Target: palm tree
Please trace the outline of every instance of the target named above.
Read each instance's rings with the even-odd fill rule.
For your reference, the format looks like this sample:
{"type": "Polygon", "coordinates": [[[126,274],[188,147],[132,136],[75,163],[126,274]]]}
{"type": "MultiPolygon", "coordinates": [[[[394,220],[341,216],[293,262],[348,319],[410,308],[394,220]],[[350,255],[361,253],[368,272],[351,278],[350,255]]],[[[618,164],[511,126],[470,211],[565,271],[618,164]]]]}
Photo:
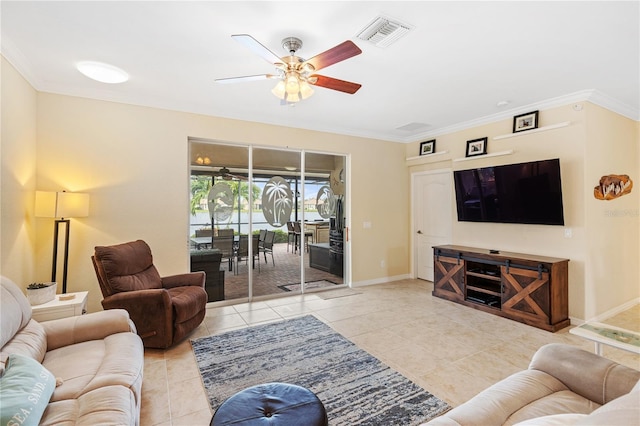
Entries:
{"type": "Polygon", "coordinates": [[[212,180],[213,180],[211,176],[199,175],[196,176],[192,175],[191,178],[191,192],[190,209],[191,215],[195,216],[198,209],[199,209],[202,198],[207,198],[212,185],[212,180]]]}
{"type": "MultiPolygon", "coordinates": [[[[238,231],[239,233],[241,217],[240,216],[242,208],[242,198],[248,202],[249,202],[249,186],[248,182],[244,182],[239,180],[237,181],[231,181],[227,182],[231,188],[234,196],[234,199],[238,201],[237,203],[238,221],[238,231]]],[[[253,200],[259,199],[261,192],[261,188],[254,184],[251,187],[253,200]]],[[[228,224],[232,219],[230,216],[228,224]]],[[[252,206],[249,206],[250,211],[252,206]]]]}

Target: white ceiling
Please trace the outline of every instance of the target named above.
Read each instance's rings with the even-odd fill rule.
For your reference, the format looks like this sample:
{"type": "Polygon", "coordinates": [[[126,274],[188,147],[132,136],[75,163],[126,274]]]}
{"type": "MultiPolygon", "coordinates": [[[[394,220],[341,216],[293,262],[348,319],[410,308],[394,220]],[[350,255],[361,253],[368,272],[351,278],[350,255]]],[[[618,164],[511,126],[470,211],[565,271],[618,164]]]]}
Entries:
{"type": "Polygon", "coordinates": [[[34,2],[1,1],[1,52],[30,82],[37,90],[167,109],[403,142],[414,142],[435,134],[561,103],[588,99],[635,119],[640,119],[640,10],[638,1],[501,2],[415,1],[225,2],[105,1],[34,2]],[[298,55],[307,59],[350,38],[364,53],[321,70],[319,74],[363,84],[354,96],[319,87],[313,96],[293,107],[282,106],[270,92],[276,81],[270,80],[223,85],[213,79],[274,72],[274,67],[229,36],[247,33],[279,55],[285,56],[280,40],[291,35],[302,39],[304,44],[298,55]],[[356,38],[361,29],[381,14],[414,27],[412,31],[387,48],[380,48],[356,38]],[[89,80],[75,69],[75,63],[84,60],[105,62],[126,70],[132,78],[124,84],[110,85],[89,80]],[[506,107],[497,107],[498,101],[510,101],[506,107]],[[407,124],[415,130],[397,130],[407,124]]]}

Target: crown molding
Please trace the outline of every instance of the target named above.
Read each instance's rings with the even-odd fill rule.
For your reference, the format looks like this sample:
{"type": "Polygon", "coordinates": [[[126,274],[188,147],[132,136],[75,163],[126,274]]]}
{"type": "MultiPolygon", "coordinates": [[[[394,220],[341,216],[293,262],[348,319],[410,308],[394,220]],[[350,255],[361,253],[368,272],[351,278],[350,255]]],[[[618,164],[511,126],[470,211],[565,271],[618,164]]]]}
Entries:
{"type": "Polygon", "coordinates": [[[640,110],[639,110],[621,102],[597,90],[593,90],[591,96],[587,100],[592,103],[614,112],[636,121],[640,121],[640,110]]]}
{"type": "Polygon", "coordinates": [[[27,81],[36,91],[41,91],[42,86],[42,82],[32,70],[33,68],[32,64],[7,36],[3,35],[1,39],[0,49],[0,53],[27,81]]]}
{"type": "Polygon", "coordinates": [[[410,143],[425,139],[452,133],[488,124],[507,119],[512,119],[513,116],[536,110],[542,110],[554,108],[577,102],[588,101],[640,122],[640,112],[613,99],[604,95],[596,90],[590,89],[580,91],[530,104],[487,116],[436,129],[406,138],[403,142],[410,143]]]}

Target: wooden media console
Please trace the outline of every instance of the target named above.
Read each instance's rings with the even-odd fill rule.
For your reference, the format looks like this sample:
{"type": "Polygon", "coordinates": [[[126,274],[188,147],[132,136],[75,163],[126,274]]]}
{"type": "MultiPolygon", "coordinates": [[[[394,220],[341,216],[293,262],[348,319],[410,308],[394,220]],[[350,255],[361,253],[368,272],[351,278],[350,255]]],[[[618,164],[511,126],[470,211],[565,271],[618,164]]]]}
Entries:
{"type": "Polygon", "coordinates": [[[568,314],[568,259],[564,259],[451,245],[434,246],[434,286],[433,295],[438,297],[554,332],[570,325],[568,314]]]}

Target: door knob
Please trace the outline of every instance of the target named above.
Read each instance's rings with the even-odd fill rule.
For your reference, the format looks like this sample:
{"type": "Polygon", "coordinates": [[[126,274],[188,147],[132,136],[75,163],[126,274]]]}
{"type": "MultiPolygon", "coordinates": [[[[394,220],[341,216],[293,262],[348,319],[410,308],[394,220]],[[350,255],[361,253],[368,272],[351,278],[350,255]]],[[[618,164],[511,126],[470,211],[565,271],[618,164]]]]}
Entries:
{"type": "Polygon", "coordinates": [[[417,233],[419,234],[423,234],[421,230],[418,230],[417,233]]]}

